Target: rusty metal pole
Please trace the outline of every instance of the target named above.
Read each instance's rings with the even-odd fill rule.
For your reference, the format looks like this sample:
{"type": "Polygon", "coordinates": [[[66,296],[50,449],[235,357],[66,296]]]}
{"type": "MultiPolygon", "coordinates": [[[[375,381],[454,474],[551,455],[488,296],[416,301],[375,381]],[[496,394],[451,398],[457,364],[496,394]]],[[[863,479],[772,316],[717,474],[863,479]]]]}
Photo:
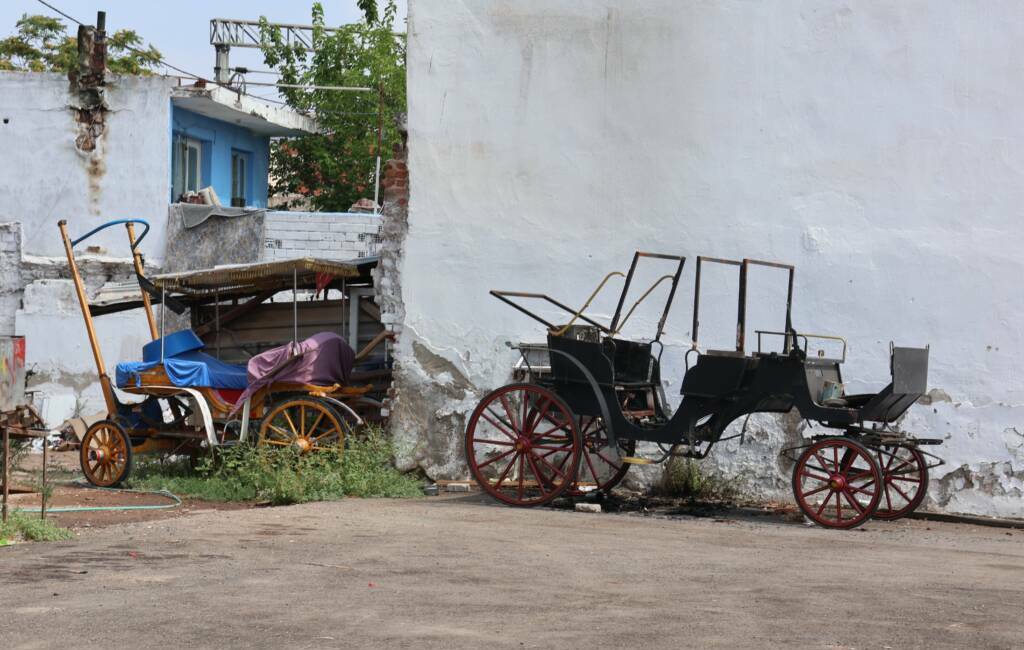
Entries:
{"type": "Polygon", "coordinates": [[[4,455],[3,469],[2,509],[2,522],[6,523],[8,519],[9,476],[10,456],[9,433],[7,426],[3,425],[3,457],[4,455]]]}
{"type": "Polygon", "coordinates": [[[43,443],[43,459],[41,483],[41,506],[40,511],[42,520],[46,520],[47,492],[47,474],[48,450],[46,437],[42,437],[43,443]]]}

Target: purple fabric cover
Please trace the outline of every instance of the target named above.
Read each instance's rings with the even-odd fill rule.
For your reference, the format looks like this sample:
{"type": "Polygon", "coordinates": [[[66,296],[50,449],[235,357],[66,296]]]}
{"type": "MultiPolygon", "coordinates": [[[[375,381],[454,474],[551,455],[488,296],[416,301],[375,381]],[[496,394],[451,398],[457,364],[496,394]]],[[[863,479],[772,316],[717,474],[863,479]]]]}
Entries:
{"type": "Polygon", "coordinates": [[[273,382],[303,383],[324,386],[347,383],[355,361],[355,353],[342,337],[332,332],[320,332],[296,344],[292,343],[268,350],[251,358],[247,365],[249,385],[236,403],[236,411],[247,398],[261,388],[273,382]]]}

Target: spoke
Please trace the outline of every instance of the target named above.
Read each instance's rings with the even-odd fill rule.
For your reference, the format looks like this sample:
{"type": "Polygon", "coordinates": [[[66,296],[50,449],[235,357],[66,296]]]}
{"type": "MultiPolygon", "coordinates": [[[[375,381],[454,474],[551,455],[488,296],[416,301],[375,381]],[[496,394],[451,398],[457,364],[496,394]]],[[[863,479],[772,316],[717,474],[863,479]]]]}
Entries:
{"type": "Polygon", "coordinates": [[[846,499],[854,508],[858,513],[863,514],[865,509],[853,498],[846,492],[843,492],[843,495],[846,499]]]}
{"type": "Polygon", "coordinates": [[[507,430],[496,421],[490,418],[487,413],[493,414],[488,407],[485,412],[481,412],[481,416],[490,423],[497,429],[512,440],[517,441],[517,436],[513,433],[507,430]]]}
{"type": "Polygon", "coordinates": [[[805,498],[814,494],[821,492],[825,490],[830,489],[830,486],[826,483],[825,485],[805,493],[801,494],[805,498]]]}
{"type": "Polygon", "coordinates": [[[893,511],[893,507],[888,485],[884,485],[883,489],[885,498],[887,503],[887,508],[889,511],[893,511]]]}
{"type": "Polygon", "coordinates": [[[890,483],[891,487],[899,493],[908,503],[908,504],[912,502],[912,499],[897,486],[894,484],[890,483]]]}
{"type": "Polygon", "coordinates": [[[310,439],[315,442],[327,437],[332,437],[336,435],[340,437],[342,433],[338,427],[331,425],[331,428],[326,431],[322,434],[318,436],[314,436],[310,439]]]}
{"type": "MultiPolygon", "coordinates": [[[[822,458],[816,450],[814,455],[822,465],[822,468],[827,468],[830,464],[822,458]]],[[[830,473],[834,470],[824,470],[830,473]]]]}
{"type": "Polygon", "coordinates": [[[557,474],[558,474],[564,481],[566,477],[564,472],[560,471],[545,459],[538,456],[534,454],[531,454],[532,457],[535,457],[557,474]]]}
{"type": "Polygon", "coordinates": [[[551,404],[551,400],[545,396],[539,408],[531,410],[532,417],[530,417],[528,423],[524,422],[524,435],[532,438],[537,425],[545,418],[543,417],[548,411],[551,404]]]}
{"type": "Polygon", "coordinates": [[[837,517],[837,521],[841,522],[843,521],[842,512],[842,500],[840,497],[842,493],[841,491],[836,491],[836,503],[837,517]]]}
{"type": "Polygon", "coordinates": [[[513,414],[514,410],[509,405],[506,397],[503,393],[498,397],[505,411],[513,430],[518,432],[522,432],[522,426],[516,422],[516,420],[513,414]]]}
{"type": "Polygon", "coordinates": [[[861,487],[856,487],[848,484],[847,487],[850,491],[868,495],[873,497],[875,493],[874,491],[870,491],[866,490],[863,486],[861,487]]]}
{"type": "Polygon", "coordinates": [[[893,474],[898,473],[900,469],[909,465],[915,460],[913,458],[903,462],[896,467],[888,471],[888,473],[893,474]]]}
{"type": "Polygon", "coordinates": [[[906,481],[916,483],[920,483],[920,478],[914,478],[907,476],[891,476],[890,479],[895,480],[906,481]]]}
{"type": "Polygon", "coordinates": [[[475,438],[473,439],[474,444],[479,443],[496,445],[503,446],[513,446],[512,442],[504,441],[491,440],[475,438]]]}
{"type": "MultiPolygon", "coordinates": [[[[319,411],[318,415],[311,425],[309,430],[311,435],[317,431],[317,427],[325,414],[325,411],[319,411]]],[[[318,438],[314,438],[315,441],[318,438]]]]}
{"type": "Polygon", "coordinates": [[[833,445],[832,448],[833,452],[834,466],[839,473],[840,469],[838,451],[838,446],[833,445]]]}
{"type": "Polygon", "coordinates": [[[588,466],[596,484],[600,487],[601,482],[591,460],[591,454],[585,452],[583,455],[587,465],[588,466]]]}
{"type": "Polygon", "coordinates": [[[819,481],[828,482],[830,479],[827,477],[822,477],[809,473],[811,472],[804,471],[800,475],[819,481]]]}
{"type": "Polygon", "coordinates": [[[609,465],[614,468],[617,473],[621,468],[621,463],[617,464],[606,457],[599,451],[595,449],[595,454],[603,460],[609,465]]]}
{"type": "Polygon", "coordinates": [[[285,440],[290,440],[294,437],[287,432],[271,423],[268,423],[268,428],[279,434],[285,440]]]}
{"type": "Polygon", "coordinates": [[[821,516],[821,515],[828,503],[835,491],[830,489],[829,494],[827,495],[817,511],[817,516],[821,516]]]}
{"type": "Polygon", "coordinates": [[[517,494],[519,499],[522,500],[524,495],[524,454],[519,454],[519,465],[518,490],[517,494]]]}
{"type": "Polygon", "coordinates": [[[897,452],[899,448],[897,447],[894,451],[889,454],[889,459],[885,466],[886,470],[890,468],[897,458],[897,452]]]}
{"type": "Polygon", "coordinates": [[[552,483],[545,478],[544,478],[537,468],[531,456],[527,454],[526,459],[532,472],[537,480],[538,488],[544,496],[548,491],[544,487],[545,483],[552,483]]]}
{"type": "Polygon", "coordinates": [[[297,430],[293,422],[288,413],[288,409],[286,407],[282,412],[282,413],[288,423],[288,424],[291,429],[293,436],[298,437],[299,435],[297,430]]]}
{"type": "Polygon", "coordinates": [[[567,444],[565,445],[556,446],[542,445],[532,445],[530,449],[539,449],[557,451],[565,451],[573,449],[571,444],[567,444]]]}
{"type": "Polygon", "coordinates": [[[495,489],[498,489],[506,477],[518,458],[521,456],[521,452],[517,451],[514,457],[510,461],[500,476],[495,485],[495,489]]]}
{"type": "Polygon", "coordinates": [[[278,440],[270,439],[265,439],[264,442],[271,445],[287,447],[291,446],[290,442],[278,440]]]}
{"type": "Polygon", "coordinates": [[[497,455],[481,463],[477,463],[477,468],[480,469],[502,458],[506,457],[510,454],[515,452],[516,450],[513,448],[499,455],[497,455]]]}
{"type": "Polygon", "coordinates": [[[306,430],[305,425],[305,403],[300,404],[300,436],[305,437],[306,430]]]}
{"type": "MultiPolygon", "coordinates": [[[[548,422],[557,425],[550,429],[545,432],[537,434],[531,437],[535,439],[542,438],[552,435],[551,434],[555,431],[562,429],[570,425],[571,421],[567,420],[557,424],[552,420],[550,418],[546,418],[548,422]]],[[[536,424],[534,428],[536,428],[536,424]]]]}

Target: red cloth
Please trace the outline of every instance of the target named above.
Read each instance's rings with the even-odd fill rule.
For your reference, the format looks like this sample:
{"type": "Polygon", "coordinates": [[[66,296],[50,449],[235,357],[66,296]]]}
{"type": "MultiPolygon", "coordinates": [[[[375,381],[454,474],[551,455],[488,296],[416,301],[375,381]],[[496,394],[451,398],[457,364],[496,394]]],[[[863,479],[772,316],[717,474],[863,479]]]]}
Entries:
{"type": "Polygon", "coordinates": [[[268,350],[251,358],[247,365],[249,385],[236,402],[236,411],[246,399],[261,388],[274,382],[311,384],[321,386],[347,383],[355,361],[355,353],[342,337],[332,332],[320,332],[296,344],[291,343],[268,350]]]}

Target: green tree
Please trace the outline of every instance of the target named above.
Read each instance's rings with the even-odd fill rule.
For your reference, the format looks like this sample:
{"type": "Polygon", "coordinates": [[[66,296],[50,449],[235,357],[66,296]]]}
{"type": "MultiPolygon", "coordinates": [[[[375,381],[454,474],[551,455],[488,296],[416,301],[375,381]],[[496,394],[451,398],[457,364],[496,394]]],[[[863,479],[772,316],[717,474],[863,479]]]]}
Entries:
{"type": "Polygon", "coordinates": [[[271,26],[265,17],[261,19],[262,48],[266,64],[280,72],[280,83],[299,85],[305,88],[281,88],[281,94],[292,108],[316,117],[322,133],[280,141],[273,147],[271,158],[271,193],[295,193],[309,199],[316,210],[345,211],[358,199],[373,196],[375,165],[378,152],[384,160],[400,138],[394,116],[406,110],[405,73],[405,35],[396,33],[394,27],[397,12],[394,0],[388,0],[380,13],[374,0],[357,0],[365,18],[358,23],[326,31],[321,3],[314,3],[312,10],[314,52],[284,43],[280,29],[271,26]],[[307,88],[313,86],[370,87],[371,93],[307,88]]]}
{"type": "MultiPolygon", "coordinates": [[[[17,33],[0,40],[0,70],[68,72],[77,66],[77,38],[67,35],[64,23],[59,19],[47,16],[25,14],[16,22],[17,33]]],[[[152,74],[152,69],[159,64],[162,55],[151,45],[143,47],[141,38],[134,30],[118,30],[107,38],[107,66],[110,71],[119,74],[152,74]]]]}

